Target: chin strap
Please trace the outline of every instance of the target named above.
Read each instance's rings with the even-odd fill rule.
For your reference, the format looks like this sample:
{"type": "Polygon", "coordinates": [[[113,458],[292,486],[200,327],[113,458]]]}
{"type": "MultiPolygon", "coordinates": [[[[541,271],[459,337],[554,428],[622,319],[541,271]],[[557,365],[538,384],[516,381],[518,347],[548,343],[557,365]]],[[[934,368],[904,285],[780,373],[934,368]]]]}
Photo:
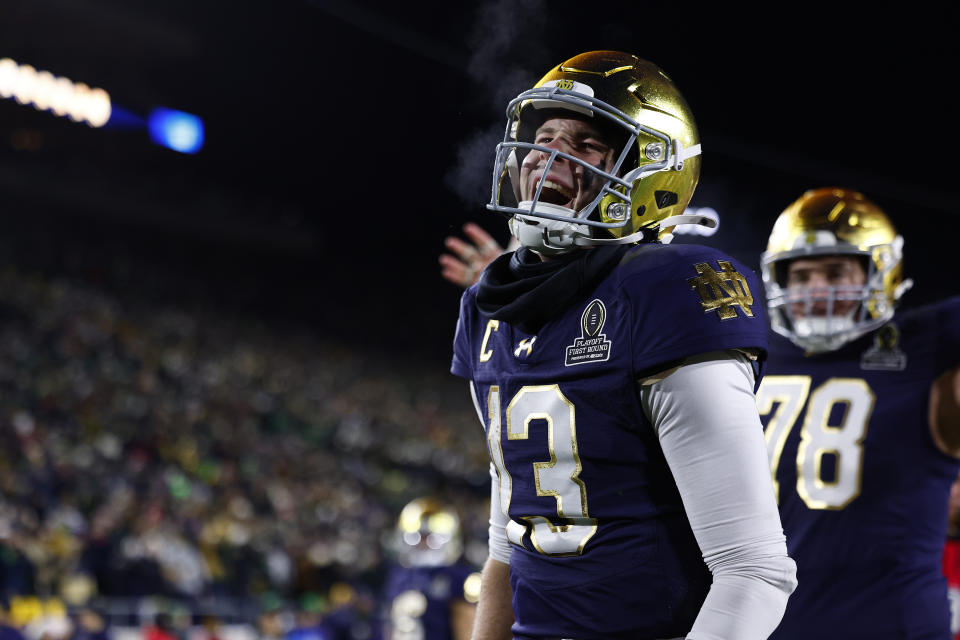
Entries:
{"type": "MultiPolygon", "coordinates": [[[[715,228],[717,225],[717,221],[709,217],[697,214],[681,214],[663,219],[659,224],[661,229],[682,224],[692,224],[702,226],[709,228],[715,228]]],[[[663,244],[669,244],[674,239],[674,234],[670,233],[665,233],[659,238],[663,244]]]]}
{"type": "Polygon", "coordinates": [[[575,246],[595,246],[608,245],[625,244],[643,241],[645,235],[645,231],[641,230],[634,233],[618,238],[595,238],[579,236],[574,239],[575,246]]]}
{"type": "Polygon", "coordinates": [[[692,224],[702,226],[709,228],[714,228],[718,225],[715,219],[699,214],[682,214],[662,219],[659,224],[660,228],[664,228],[684,224],[692,224]]]}
{"type": "MultiPolygon", "coordinates": [[[[626,244],[642,242],[650,230],[640,230],[628,235],[617,238],[596,238],[572,233],[572,245],[553,245],[549,240],[546,229],[538,229],[537,233],[541,235],[542,247],[555,253],[560,253],[570,250],[575,246],[580,247],[626,244]]],[[[666,218],[660,222],[660,229],[681,224],[693,224],[713,228],[717,226],[717,221],[707,216],[696,214],[683,214],[666,218]]],[[[520,222],[513,218],[510,222],[510,227],[513,234],[519,238],[521,233],[520,222]]],[[[664,244],[669,244],[673,238],[673,234],[664,234],[659,240],[664,244]]],[[[576,223],[566,223],[571,230],[576,223]]],[[[527,245],[536,250],[533,245],[527,245]]]]}
{"type": "Polygon", "coordinates": [[[701,154],[701,144],[696,144],[688,148],[684,148],[682,144],[678,139],[673,139],[673,153],[670,159],[673,161],[672,168],[678,171],[683,169],[684,161],[701,154]]]}
{"type": "Polygon", "coordinates": [[[894,291],[893,295],[894,301],[898,300],[906,291],[912,288],[914,283],[913,279],[905,279],[898,285],[894,291]]]}

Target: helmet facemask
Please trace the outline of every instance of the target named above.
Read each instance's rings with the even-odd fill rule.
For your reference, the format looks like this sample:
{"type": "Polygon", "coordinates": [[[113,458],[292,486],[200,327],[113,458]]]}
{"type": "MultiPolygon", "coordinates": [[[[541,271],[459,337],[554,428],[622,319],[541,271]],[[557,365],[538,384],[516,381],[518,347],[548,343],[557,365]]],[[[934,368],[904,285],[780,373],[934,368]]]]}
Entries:
{"type": "Polygon", "coordinates": [[[761,271],[766,292],[771,325],[774,331],[811,353],[831,351],[881,326],[892,318],[896,301],[912,284],[911,280],[900,282],[903,238],[898,235],[889,243],[860,248],[844,243],[828,232],[821,230],[816,232],[817,244],[790,251],[764,253],[761,258],[761,271]],[[825,257],[831,256],[853,256],[859,258],[866,278],[862,285],[786,286],[786,275],[789,264],[795,259],[825,257]]]}
{"type": "MultiPolygon", "coordinates": [[[[833,350],[879,327],[889,321],[900,298],[912,285],[912,281],[902,279],[903,240],[887,216],[878,206],[856,191],[837,187],[826,187],[807,191],[779,215],[771,231],[766,250],[761,256],[761,271],[772,329],[811,353],[833,350]],[[863,268],[864,281],[862,286],[818,286],[815,291],[808,291],[805,287],[787,286],[787,275],[792,263],[801,259],[811,261],[811,269],[830,268],[828,257],[856,257],[863,268]]],[[[827,276],[827,282],[841,283],[844,278],[827,276]]],[[[797,274],[800,281],[806,279],[802,272],[797,274]]],[[[792,265],[802,270],[805,265],[792,265]]]]}

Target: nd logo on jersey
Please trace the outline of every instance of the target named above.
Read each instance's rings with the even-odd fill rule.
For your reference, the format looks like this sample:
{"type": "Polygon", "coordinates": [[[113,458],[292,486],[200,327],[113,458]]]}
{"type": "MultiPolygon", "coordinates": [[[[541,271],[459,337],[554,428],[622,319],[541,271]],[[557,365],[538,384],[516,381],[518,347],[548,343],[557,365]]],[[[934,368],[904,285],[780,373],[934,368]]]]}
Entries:
{"type": "Polygon", "coordinates": [[[739,306],[746,317],[753,317],[751,306],[754,302],[745,277],[734,269],[729,261],[718,260],[717,263],[721,270],[717,272],[708,263],[698,263],[693,266],[700,276],[686,280],[688,284],[699,293],[705,314],[717,310],[720,321],[738,317],[735,307],[739,306]]]}

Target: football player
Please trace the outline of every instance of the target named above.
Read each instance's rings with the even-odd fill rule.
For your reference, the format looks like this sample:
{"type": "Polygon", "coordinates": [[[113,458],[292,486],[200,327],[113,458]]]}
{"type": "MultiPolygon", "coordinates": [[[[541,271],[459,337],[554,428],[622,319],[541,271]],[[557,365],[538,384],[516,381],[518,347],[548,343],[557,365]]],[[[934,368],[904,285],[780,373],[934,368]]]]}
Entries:
{"type": "Polygon", "coordinates": [[[882,210],[861,194],[842,187],[806,191],[777,218],[761,266],[773,331],[768,365],[756,398],[763,419],[773,479],[790,553],[797,563],[799,585],[773,638],[916,639],[949,637],[949,609],[941,562],[946,530],[948,495],[957,473],[960,450],[960,296],[909,312],[894,312],[898,302],[911,283],[902,276],[903,240],[882,210]]]}
{"type": "Polygon", "coordinates": [[[422,497],[409,502],[400,513],[391,546],[398,562],[389,571],[384,584],[384,597],[387,621],[383,636],[386,640],[468,640],[471,633],[480,580],[479,574],[462,559],[463,545],[459,514],[453,506],[431,497],[422,497]]]}
{"type": "Polygon", "coordinates": [[[691,111],[672,81],[654,64],[625,53],[595,50],[564,61],[508,105],[504,141],[497,147],[490,209],[506,215],[521,248],[498,257],[463,295],[454,346],[453,373],[468,379],[491,457],[491,507],[489,547],[473,638],[477,640],[508,638],[763,639],[777,626],[795,581],[775,503],[753,389],[767,340],[766,313],[753,299],[759,285],[751,271],[732,258],[700,245],[669,245],[670,231],[680,223],[707,223],[705,219],[683,214],[700,176],[700,141],[691,111]]]}

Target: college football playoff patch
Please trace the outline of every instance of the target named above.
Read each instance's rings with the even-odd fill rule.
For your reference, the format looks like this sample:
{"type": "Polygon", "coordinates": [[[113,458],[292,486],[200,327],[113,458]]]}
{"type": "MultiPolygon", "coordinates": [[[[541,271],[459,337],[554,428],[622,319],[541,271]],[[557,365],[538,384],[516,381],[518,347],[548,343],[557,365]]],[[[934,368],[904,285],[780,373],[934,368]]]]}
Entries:
{"type": "Polygon", "coordinates": [[[575,339],[573,344],[566,347],[565,367],[592,362],[605,361],[609,359],[610,354],[611,342],[607,340],[605,334],[601,333],[606,320],[606,307],[600,299],[594,299],[586,307],[581,318],[581,336],[575,339]]]}

